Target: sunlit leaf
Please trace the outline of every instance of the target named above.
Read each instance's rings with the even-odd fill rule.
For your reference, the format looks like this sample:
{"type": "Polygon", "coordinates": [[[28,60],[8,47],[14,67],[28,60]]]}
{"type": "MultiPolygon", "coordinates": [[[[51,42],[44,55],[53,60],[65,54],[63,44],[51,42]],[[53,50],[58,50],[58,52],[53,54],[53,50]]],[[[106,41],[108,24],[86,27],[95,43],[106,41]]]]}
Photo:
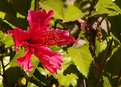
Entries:
{"type": "Polygon", "coordinates": [[[114,41],[115,39],[120,45],[120,40],[112,33],[110,33],[111,37],[113,37],[114,41]]]}
{"type": "MultiPolygon", "coordinates": [[[[2,74],[2,64],[0,62],[0,74],[2,74]]],[[[1,76],[0,78],[1,80],[1,76]]],[[[1,85],[1,81],[0,83],[1,85]]]]}
{"type": "Polygon", "coordinates": [[[0,41],[4,42],[2,41],[4,40],[2,40],[4,36],[4,34],[1,30],[0,33],[0,41]]]}
{"type": "Polygon", "coordinates": [[[27,78],[23,77],[18,79],[18,83],[20,86],[25,85],[26,85],[27,80],[25,79],[27,78]]]}
{"type": "Polygon", "coordinates": [[[98,15],[107,14],[109,16],[113,16],[121,14],[121,9],[111,0],[99,0],[95,7],[96,11],[91,15],[98,15]]]}
{"type": "Polygon", "coordinates": [[[77,20],[78,19],[83,17],[83,15],[80,9],[73,5],[68,5],[64,13],[64,22],[68,22],[77,20]]]}
{"type": "Polygon", "coordinates": [[[66,76],[62,75],[61,75],[57,77],[60,85],[62,86],[69,87],[71,85],[74,87],[77,85],[77,81],[78,77],[74,74],[67,74],[66,76]]]}
{"type": "Polygon", "coordinates": [[[104,76],[103,77],[103,82],[104,80],[103,87],[112,87],[108,78],[104,76]]]}
{"type": "Polygon", "coordinates": [[[3,83],[2,80],[3,82],[3,77],[1,75],[0,77],[0,87],[3,87],[3,83]]]}
{"type": "Polygon", "coordinates": [[[0,32],[0,40],[4,45],[5,43],[5,48],[7,48],[13,45],[14,45],[14,43],[12,37],[10,35],[6,34],[1,31],[0,32]]]}
{"type": "Polygon", "coordinates": [[[54,17],[58,19],[63,19],[63,4],[62,0],[47,0],[45,1],[41,3],[40,2],[40,6],[44,9],[48,11],[49,10],[54,10],[54,17]]]}
{"type": "Polygon", "coordinates": [[[105,40],[101,42],[100,43],[97,39],[96,41],[96,56],[99,56],[100,53],[106,50],[107,46],[108,45],[106,40],[105,40]]]}
{"type": "Polygon", "coordinates": [[[24,54],[24,49],[23,48],[19,48],[17,55],[16,53],[15,55],[12,59],[10,63],[10,64],[12,67],[19,66],[19,65],[16,60],[18,58],[22,57],[24,54]]]}
{"type": "Polygon", "coordinates": [[[107,61],[108,61],[113,54],[113,50],[112,52],[113,49],[114,51],[113,46],[117,46],[116,45],[113,41],[113,38],[111,37],[107,37],[106,39],[101,42],[97,41],[96,42],[96,51],[95,52],[97,57],[101,64],[102,62],[102,64],[107,61]]]}
{"type": "Polygon", "coordinates": [[[29,82],[27,86],[30,87],[38,87],[33,83],[29,82]]]}
{"type": "Polygon", "coordinates": [[[33,0],[31,1],[31,5],[30,9],[34,10],[34,7],[35,3],[34,5],[35,1],[33,0]]]}
{"type": "Polygon", "coordinates": [[[37,67],[40,61],[39,61],[37,57],[33,55],[32,57],[32,61],[33,69],[29,74],[30,77],[34,75],[33,74],[37,67]]]}
{"type": "Polygon", "coordinates": [[[3,18],[5,17],[5,13],[4,12],[0,12],[0,18],[4,19],[3,18]]]}
{"type": "Polygon", "coordinates": [[[13,36],[7,35],[5,42],[5,48],[7,48],[13,45],[14,45],[14,43],[12,37],[13,36]]]}
{"type": "Polygon", "coordinates": [[[69,55],[72,57],[72,61],[73,61],[77,68],[84,76],[88,77],[88,76],[90,65],[93,59],[88,48],[89,48],[88,45],[84,45],[78,48],[73,47],[75,46],[69,48],[68,51],[69,55]]]}
{"type": "Polygon", "coordinates": [[[62,55],[64,56],[62,67],[63,67],[63,72],[65,70],[73,63],[71,57],[67,54],[62,55]]]}

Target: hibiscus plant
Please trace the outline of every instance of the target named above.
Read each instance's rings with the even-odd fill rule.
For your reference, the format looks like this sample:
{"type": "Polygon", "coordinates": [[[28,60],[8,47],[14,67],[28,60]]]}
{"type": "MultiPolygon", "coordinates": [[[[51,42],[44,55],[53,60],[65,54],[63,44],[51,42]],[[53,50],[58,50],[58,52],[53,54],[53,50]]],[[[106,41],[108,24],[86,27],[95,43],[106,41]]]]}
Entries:
{"type": "Polygon", "coordinates": [[[121,0],[0,0],[0,87],[120,87],[121,85],[121,33],[121,0]]]}

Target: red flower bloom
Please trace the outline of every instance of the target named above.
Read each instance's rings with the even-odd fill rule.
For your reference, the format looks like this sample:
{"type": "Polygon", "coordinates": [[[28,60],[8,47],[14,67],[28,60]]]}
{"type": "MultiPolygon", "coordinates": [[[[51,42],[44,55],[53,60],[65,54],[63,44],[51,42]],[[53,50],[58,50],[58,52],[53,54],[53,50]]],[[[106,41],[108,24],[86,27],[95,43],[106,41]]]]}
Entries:
{"type": "Polygon", "coordinates": [[[52,52],[48,47],[49,46],[56,45],[60,46],[63,45],[72,44],[76,41],[75,40],[71,35],[70,37],[68,31],[56,29],[49,29],[50,20],[53,14],[53,12],[52,10],[47,13],[45,12],[47,11],[43,10],[41,11],[36,12],[34,11],[30,11],[28,12],[28,16],[27,18],[29,22],[30,27],[29,31],[21,30],[23,29],[16,28],[13,30],[9,30],[8,33],[12,35],[13,38],[15,43],[15,51],[17,52],[19,47],[22,46],[25,48],[25,54],[24,56],[17,59],[17,61],[20,65],[21,69],[22,68],[26,67],[26,71],[31,71],[33,68],[31,61],[31,56],[34,54],[40,61],[45,67],[48,70],[52,73],[55,74],[57,74],[57,69],[61,69],[62,62],[63,58],[62,55],[56,52],[52,52]]]}

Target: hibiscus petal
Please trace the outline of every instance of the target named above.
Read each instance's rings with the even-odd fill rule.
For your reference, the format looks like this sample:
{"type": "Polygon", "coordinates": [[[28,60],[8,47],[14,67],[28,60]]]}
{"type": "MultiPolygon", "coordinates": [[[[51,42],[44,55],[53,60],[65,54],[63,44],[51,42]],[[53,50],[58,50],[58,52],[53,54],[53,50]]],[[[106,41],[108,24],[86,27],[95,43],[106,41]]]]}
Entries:
{"type": "Polygon", "coordinates": [[[54,74],[57,74],[57,70],[60,69],[61,69],[62,63],[63,58],[62,55],[56,52],[52,52],[49,48],[41,46],[41,47],[36,48],[35,55],[39,58],[40,62],[44,65],[47,70],[54,74]]]}
{"type": "Polygon", "coordinates": [[[8,30],[8,34],[11,34],[14,40],[15,44],[15,51],[17,52],[19,47],[21,46],[23,42],[29,39],[29,35],[27,31],[17,28],[13,29],[15,30],[8,30]]]}
{"type": "Polygon", "coordinates": [[[48,29],[50,22],[50,20],[53,14],[53,12],[51,9],[47,14],[45,10],[38,11],[30,10],[29,9],[28,14],[27,20],[29,21],[29,24],[31,28],[30,27],[30,32],[33,32],[31,33],[35,32],[36,33],[42,31],[46,31],[44,30],[48,29]]]}
{"type": "Polygon", "coordinates": [[[71,36],[69,36],[69,32],[65,30],[61,30],[57,29],[55,30],[48,30],[45,32],[41,33],[41,35],[39,35],[35,38],[34,38],[32,43],[35,44],[39,44],[49,46],[54,45],[58,45],[58,46],[71,44],[75,43],[75,39],[71,36]]]}
{"type": "Polygon", "coordinates": [[[26,53],[25,56],[18,58],[17,61],[20,65],[21,68],[23,69],[25,67],[27,72],[29,72],[33,70],[33,66],[31,62],[31,57],[34,52],[35,51],[31,48],[29,51],[29,52],[26,53]]]}

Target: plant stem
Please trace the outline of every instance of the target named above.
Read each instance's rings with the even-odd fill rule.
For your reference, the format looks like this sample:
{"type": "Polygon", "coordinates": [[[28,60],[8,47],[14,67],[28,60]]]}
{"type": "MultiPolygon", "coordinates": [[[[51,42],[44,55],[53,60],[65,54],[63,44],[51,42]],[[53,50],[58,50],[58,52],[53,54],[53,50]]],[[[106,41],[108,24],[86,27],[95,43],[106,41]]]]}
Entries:
{"type": "Polygon", "coordinates": [[[86,79],[83,79],[83,87],[87,87],[86,84],[86,79]]]}
{"type": "Polygon", "coordinates": [[[100,80],[103,75],[104,68],[106,64],[106,62],[109,57],[109,56],[111,53],[113,49],[112,48],[113,38],[110,42],[108,49],[105,55],[107,55],[103,58],[105,58],[103,64],[102,62],[101,72],[100,70],[99,75],[95,83],[96,85],[96,87],[100,86],[99,85],[100,80]]]}

